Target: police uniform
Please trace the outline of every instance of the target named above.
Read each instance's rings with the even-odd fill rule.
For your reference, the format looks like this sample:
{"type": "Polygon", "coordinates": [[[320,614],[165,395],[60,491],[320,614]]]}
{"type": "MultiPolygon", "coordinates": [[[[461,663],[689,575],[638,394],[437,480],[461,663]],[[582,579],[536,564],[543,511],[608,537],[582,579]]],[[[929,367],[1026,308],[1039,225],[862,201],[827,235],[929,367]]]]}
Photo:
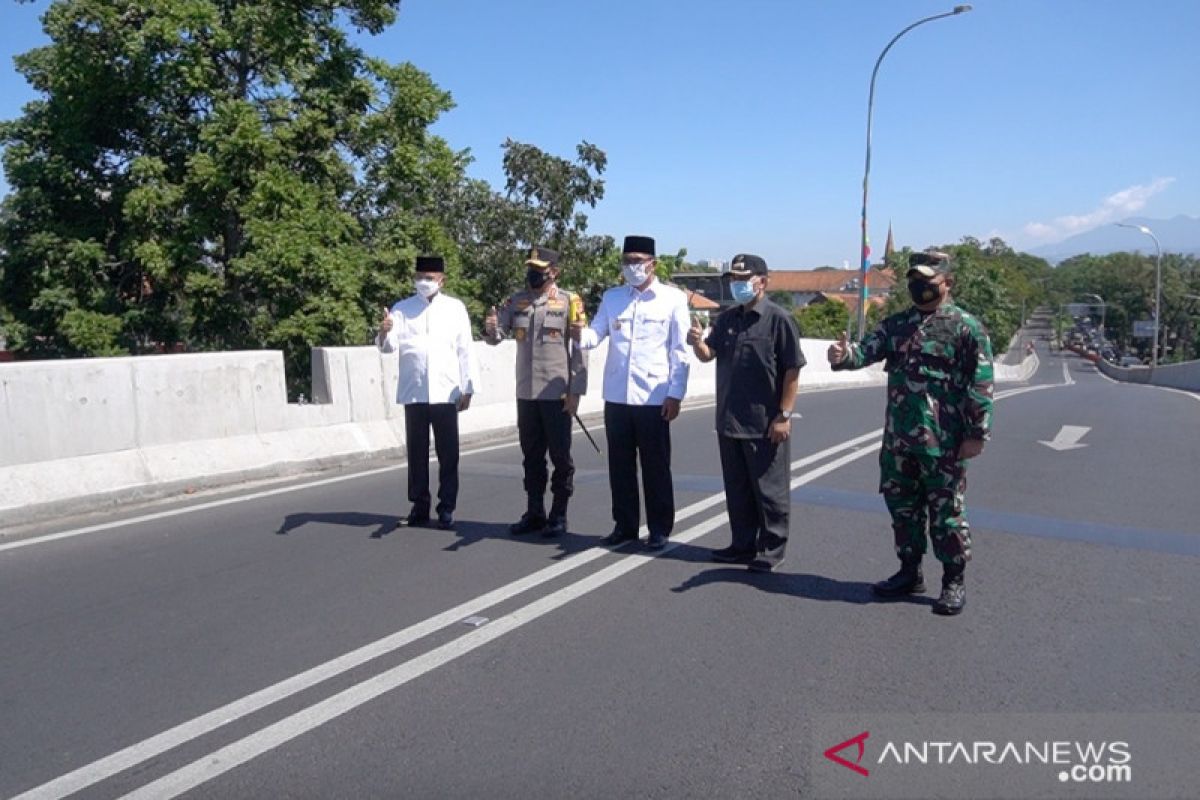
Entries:
{"type": "MultiPolygon", "coordinates": [[[[992,422],[993,370],[991,342],[980,320],[948,300],[927,314],[915,306],[884,319],[860,344],[850,346],[848,357],[833,369],[858,369],[883,359],[888,376],[886,421],[880,457],[880,489],[892,517],[896,552],[902,563],[901,573],[875,587],[877,595],[894,596],[924,590],[919,564],[926,550],[926,527],[935,556],[943,565],[943,589],[956,584],[961,601],[962,571],[971,556],[971,543],[964,502],[967,463],[958,456],[964,440],[989,440],[992,422]]],[[[945,254],[913,254],[908,277],[917,284],[948,271],[945,254]]],[[[942,613],[957,613],[957,609],[934,608],[942,613]]]]}
{"type": "MultiPolygon", "coordinates": [[[[542,530],[546,536],[565,532],[568,501],[573,492],[574,468],[571,453],[572,418],[563,407],[567,395],[584,395],[587,390],[587,354],[570,339],[571,321],[584,317],[581,298],[576,294],[555,286],[546,292],[528,289],[515,292],[498,311],[495,331],[485,337],[489,344],[497,344],[507,337],[516,341],[516,385],[518,432],[523,456],[524,486],[527,496],[527,510],[520,521],[509,527],[513,534],[522,534],[542,530]],[[544,495],[548,477],[547,452],[554,468],[550,483],[552,504],[549,516],[545,512],[544,495]]],[[[531,280],[558,264],[558,252],[535,246],[526,262],[531,280]]]]}

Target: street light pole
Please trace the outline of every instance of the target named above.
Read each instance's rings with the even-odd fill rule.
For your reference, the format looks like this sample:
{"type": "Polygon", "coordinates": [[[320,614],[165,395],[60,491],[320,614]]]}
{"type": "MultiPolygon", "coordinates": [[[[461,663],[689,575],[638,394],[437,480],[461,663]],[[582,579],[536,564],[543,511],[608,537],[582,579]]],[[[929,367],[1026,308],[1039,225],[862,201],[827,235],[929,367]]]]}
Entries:
{"type": "Polygon", "coordinates": [[[861,257],[858,314],[856,335],[860,340],[865,334],[866,319],[867,285],[867,277],[869,266],[867,215],[869,176],[871,160],[872,117],[876,78],[882,61],[893,45],[904,35],[916,27],[935,20],[964,13],[972,9],[971,5],[957,5],[953,10],[921,19],[909,25],[893,37],[882,51],[875,63],[870,82],[867,117],[866,153],[863,186],[860,253],[861,257]]]}
{"type": "Polygon", "coordinates": [[[1161,334],[1160,321],[1162,292],[1161,281],[1161,269],[1162,253],[1159,240],[1147,226],[1122,223],[1114,223],[1117,227],[1131,228],[1151,237],[1156,247],[1156,280],[1154,318],[1154,342],[1152,350],[1152,368],[1158,365],[1159,342],[1161,334]]]}

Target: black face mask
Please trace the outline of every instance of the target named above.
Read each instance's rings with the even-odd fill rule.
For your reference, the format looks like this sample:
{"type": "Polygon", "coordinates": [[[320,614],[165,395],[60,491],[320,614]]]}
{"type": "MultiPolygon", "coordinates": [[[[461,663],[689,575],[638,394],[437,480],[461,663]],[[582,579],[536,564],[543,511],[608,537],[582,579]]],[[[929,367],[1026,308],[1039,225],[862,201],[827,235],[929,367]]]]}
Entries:
{"type": "Polygon", "coordinates": [[[940,294],[940,286],[931,280],[920,278],[913,278],[908,281],[908,290],[915,305],[925,305],[939,298],[940,294]]]}
{"type": "Polygon", "coordinates": [[[533,269],[527,269],[527,283],[529,287],[536,290],[542,288],[549,279],[548,273],[533,269]]]}

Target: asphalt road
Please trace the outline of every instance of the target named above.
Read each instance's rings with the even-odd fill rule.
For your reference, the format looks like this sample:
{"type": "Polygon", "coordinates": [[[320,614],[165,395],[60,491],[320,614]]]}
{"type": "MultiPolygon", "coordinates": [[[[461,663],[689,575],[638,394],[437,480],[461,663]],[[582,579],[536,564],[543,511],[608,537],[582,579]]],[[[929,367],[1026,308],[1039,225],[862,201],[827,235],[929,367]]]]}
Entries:
{"type": "MultiPolygon", "coordinates": [[[[679,518],[669,551],[653,557],[630,545],[611,553],[594,545],[612,527],[605,461],[576,435],[577,490],[565,539],[512,538],[505,529],[522,511],[519,450],[512,444],[487,445],[466,456],[456,532],[397,527],[406,511],[403,466],[301,481],[51,525],[0,541],[0,796],[78,797],[784,797],[829,795],[820,755],[827,722],[866,726],[888,714],[1181,715],[1185,726],[1200,718],[1200,523],[1200,396],[1108,381],[1086,362],[1042,352],[1042,366],[1030,384],[1000,386],[994,441],[970,468],[968,500],[975,543],[965,614],[948,620],[929,613],[938,568],[927,565],[931,596],[873,603],[867,587],[896,569],[874,458],[883,409],[882,388],[802,393],[794,426],[792,539],[783,572],[764,576],[709,562],[708,550],[728,544],[711,407],[692,402],[672,428],[679,518]],[[1087,428],[1075,448],[1051,449],[1063,426],[1087,428]]],[[[1185,761],[1153,792],[1138,786],[1110,795],[1092,787],[1063,796],[1195,796],[1194,765],[1185,761]]]]}

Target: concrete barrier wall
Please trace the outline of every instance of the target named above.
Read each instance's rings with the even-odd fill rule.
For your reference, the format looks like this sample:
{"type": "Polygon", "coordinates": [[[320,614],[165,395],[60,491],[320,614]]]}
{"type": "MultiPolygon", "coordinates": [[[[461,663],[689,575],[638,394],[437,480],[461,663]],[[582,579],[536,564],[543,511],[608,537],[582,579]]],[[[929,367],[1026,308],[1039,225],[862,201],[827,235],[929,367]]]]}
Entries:
{"type": "MultiPolygon", "coordinates": [[[[404,440],[403,409],[394,403],[399,359],[370,347],[314,348],[312,404],[287,404],[282,353],[266,351],[5,363],[0,365],[0,528],[55,515],[99,509],[109,505],[242,481],[403,455],[404,440]]],[[[492,347],[478,341],[473,345],[480,363],[481,387],[459,423],[464,440],[501,436],[515,430],[514,377],[515,342],[492,347]]],[[[881,365],[854,372],[832,372],[824,356],[829,341],[805,340],[801,343],[808,364],[801,374],[802,389],[883,384],[881,365]]],[[[602,346],[590,354],[591,386],[580,407],[581,416],[597,416],[602,410],[602,380],[607,347],[602,346]]],[[[693,402],[714,395],[715,365],[693,363],[688,396],[693,402]]],[[[997,367],[999,380],[1027,380],[1033,359],[1017,367],[997,367]]]]}
{"type": "Polygon", "coordinates": [[[1200,392],[1200,360],[1159,366],[1155,368],[1145,366],[1131,367],[1121,367],[1113,365],[1101,359],[1096,363],[1102,373],[1118,381],[1162,386],[1196,392],[1200,392]]]}

